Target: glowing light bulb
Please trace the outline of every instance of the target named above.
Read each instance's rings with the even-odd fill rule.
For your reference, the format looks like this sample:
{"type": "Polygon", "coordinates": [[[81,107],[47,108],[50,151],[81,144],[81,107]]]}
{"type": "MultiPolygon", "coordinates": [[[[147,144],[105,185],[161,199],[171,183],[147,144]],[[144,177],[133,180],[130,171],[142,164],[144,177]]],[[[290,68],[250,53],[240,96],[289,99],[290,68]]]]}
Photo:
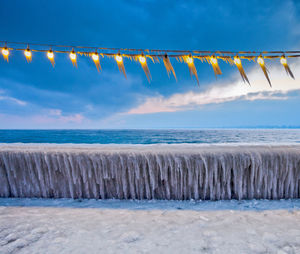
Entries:
{"type": "Polygon", "coordinates": [[[92,55],[92,59],[95,61],[99,61],[99,57],[98,53],[93,53],[92,55]]]}
{"type": "Polygon", "coordinates": [[[241,63],[241,61],[239,57],[234,57],[234,62],[236,65],[240,65],[241,63]]]}
{"type": "Polygon", "coordinates": [[[122,56],[119,54],[115,56],[115,60],[119,63],[121,63],[123,60],[122,56]]]}
{"type": "Polygon", "coordinates": [[[287,74],[292,78],[295,79],[294,75],[291,70],[287,62],[287,60],[285,56],[286,55],[282,55],[280,59],[280,63],[282,64],[285,69],[287,74]]]}
{"type": "Polygon", "coordinates": [[[146,62],[146,57],[142,55],[143,56],[139,56],[139,60],[141,64],[147,63],[146,62]]]}
{"type": "Polygon", "coordinates": [[[47,53],[47,57],[51,60],[55,59],[54,58],[54,54],[52,50],[49,50],[47,53]]]}
{"type": "Polygon", "coordinates": [[[264,65],[264,60],[260,55],[257,59],[257,63],[261,65],[264,65]]]}
{"type": "Polygon", "coordinates": [[[8,57],[9,55],[9,51],[6,47],[2,49],[2,53],[4,57],[8,57]]]}
{"type": "Polygon", "coordinates": [[[32,55],[31,51],[28,49],[27,48],[24,52],[24,54],[26,58],[30,58],[32,55]]]}
{"type": "Polygon", "coordinates": [[[191,56],[187,56],[186,59],[186,63],[189,64],[193,64],[193,58],[191,56]]]}
{"type": "Polygon", "coordinates": [[[53,51],[51,49],[47,52],[47,56],[51,63],[53,67],[55,66],[54,55],[53,51]]]}
{"type": "Polygon", "coordinates": [[[74,61],[76,60],[76,54],[73,50],[69,55],[71,60],[74,61]]]}
{"type": "Polygon", "coordinates": [[[211,57],[210,59],[212,64],[217,64],[217,58],[215,57],[211,57]]]}
{"type": "Polygon", "coordinates": [[[286,60],[285,56],[283,56],[280,58],[280,62],[282,65],[286,65],[287,63],[287,58],[286,60]]]}

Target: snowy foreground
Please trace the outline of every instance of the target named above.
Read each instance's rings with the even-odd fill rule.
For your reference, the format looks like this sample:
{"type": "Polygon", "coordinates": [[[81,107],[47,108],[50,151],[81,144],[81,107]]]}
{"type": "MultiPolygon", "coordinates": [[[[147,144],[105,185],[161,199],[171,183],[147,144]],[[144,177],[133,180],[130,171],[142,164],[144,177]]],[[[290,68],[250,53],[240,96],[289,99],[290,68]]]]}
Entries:
{"type": "Polygon", "coordinates": [[[300,253],[300,200],[282,200],[274,201],[268,200],[232,201],[139,201],[48,199],[12,199],[0,198],[0,254],[11,253],[113,253],[300,253]]]}
{"type": "Polygon", "coordinates": [[[2,144],[0,148],[0,197],[34,197],[55,198],[138,199],[194,200],[246,199],[261,199],[300,198],[300,145],[178,145],[41,145],[8,145],[2,144]]]}
{"type": "Polygon", "coordinates": [[[208,253],[300,253],[300,199],[287,199],[300,197],[300,145],[131,145],[9,145],[1,144],[0,149],[0,198],[0,228],[0,253],[51,253],[208,253]],[[90,199],[57,199],[70,197],[90,199]],[[208,199],[221,201],[193,201],[208,199]],[[268,200],[256,200],[252,198],[263,198],[268,200]],[[45,199],[31,199],[38,196],[45,199]],[[275,200],[283,198],[287,200],[275,200]]]}

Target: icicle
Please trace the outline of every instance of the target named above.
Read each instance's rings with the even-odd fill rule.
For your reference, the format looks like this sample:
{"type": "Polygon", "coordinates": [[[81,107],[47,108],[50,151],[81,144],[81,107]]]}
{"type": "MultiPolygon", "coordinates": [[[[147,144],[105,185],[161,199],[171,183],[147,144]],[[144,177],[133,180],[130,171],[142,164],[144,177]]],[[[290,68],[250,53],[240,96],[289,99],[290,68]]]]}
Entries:
{"type": "Polygon", "coordinates": [[[221,75],[222,73],[218,64],[218,61],[216,57],[215,56],[211,56],[209,60],[210,60],[210,64],[212,65],[214,72],[217,78],[217,75],[221,75]]]}
{"type": "Polygon", "coordinates": [[[99,73],[101,69],[101,67],[99,59],[99,55],[96,51],[95,53],[92,53],[91,55],[96,67],[98,71],[99,73]]]}
{"type": "Polygon", "coordinates": [[[240,56],[235,56],[234,59],[234,63],[237,67],[244,82],[247,82],[250,86],[250,83],[246,74],[244,70],[242,65],[241,60],[239,57],[240,56]]]}
{"type": "Polygon", "coordinates": [[[262,56],[260,56],[257,58],[257,62],[260,66],[271,88],[272,86],[272,85],[268,75],[268,71],[269,72],[265,65],[265,64],[264,60],[262,56]]]}
{"type": "Polygon", "coordinates": [[[8,62],[9,62],[9,49],[7,47],[3,47],[5,48],[2,48],[2,54],[4,59],[8,62]]]}
{"type": "Polygon", "coordinates": [[[120,72],[124,74],[122,75],[126,76],[124,77],[127,78],[124,65],[123,60],[123,58],[120,53],[116,55],[115,54],[115,59],[116,61],[120,72]]]}
{"type": "Polygon", "coordinates": [[[289,65],[288,65],[286,57],[283,55],[282,55],[280,59],[280,63],[284,66],[285,69],[287,74],[294,79],[295,79],[293,74],[289,67],[289,65]]]}
{"type": "Polygon", "coordinates": [[[77,56],[74,50],[72,50],[69,55],[70,58],[72,62],[73,66],[77,68],[77,56]]]}
{"type": "Polygon", "coordinates": [[[300,163],[300,151],[298,147],[284,146],[264,146],[214,147],[193,146],[193,148],[183,145],[178,148],[165,146],[162,148],[158,146],[144,147],[100,147],[86,148],[82,147],[34,146],[14,146],[0,146],[0,197],[32,197],[55,198],[87,198],[150,199],[207,199],[211,200],[228,199],[243,199],[262,198],[275,199],[300,197],[299,186],[300,171],[298,170],[300,163]]]}
{"type": "Polygon", "coordinates": [[[168,77],[170,77],[170,76],[171,71],[173,75],[176,81],[177,81],[177,78],[173,67],[167,54],[163,57],[163,62],[165,67],[167,71],[168,77]]]}
{"type": "Polygon", "coordinates": [[[138,56],[138,59],[144,71],[149,83],[150,83],[151,79],[152,79],[147,63],[146,57],[142,54],[143,55],[138,56]]]}
{"type": "Polygon", "coordinates": [[[193,74],[194,75],[197,81],[198,86],[199,85],[199,81],[196,68],[194,64],[194,61],[192,56],[190,55],[188,56],[183,56],[184,62],[187,63],[187,64],[190,72],[191,78],[193,74]]]}
{"type": "Polygon", "coordinates": [[[27,48],[24,52],[24,54],[28,63],[30,63],[32,60],[32,54],[28,46],[27,48]]]}
{"type": "Polygon", "coordinates": [[[51,50],[50,49],[47,53],[47,56],[51,63],[53,67],[55,66],[54,55],[53,51],[51,50]]]}

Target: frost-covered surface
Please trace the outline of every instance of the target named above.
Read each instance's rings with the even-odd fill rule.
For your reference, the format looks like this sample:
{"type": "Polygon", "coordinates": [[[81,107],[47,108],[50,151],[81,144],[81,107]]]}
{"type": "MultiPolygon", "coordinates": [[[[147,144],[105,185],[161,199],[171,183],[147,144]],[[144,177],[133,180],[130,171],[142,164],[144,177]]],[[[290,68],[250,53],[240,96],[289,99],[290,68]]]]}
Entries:
{"type": "Polygon", "coordinates": [[[169,200],[204,199],[216,200],[225,199],[243,199],[264,198],[271,199],[300,197],[300,145],[192,145],[31,145],[0,145],[0,197],[88,198],[147,199],[165,199],[169,200]]]}
{"type": "Polygon", "coordinates": [[[36,198],[0,198],[0,206],[25,207],[45,207],[78,208],[89,208],[112,209],[144,210],[154,210],[158,209],[163,210],[188,210],[201,211],[224,210],[254,211],[275,210],[280,210],[284,209],[290,211],[300,209],[300,199],[290,199],[272,200],[266,199],[254,200],[238,200],[200,201],[191,200],[187,201],[165,200],[126,200],[108,199],[104,200],[94,199],[64,199],[66,198],[58,199],[36,198]]]}
{"type": "Polygon", "coordinates": [[[39,253],[45,254],[50,253],[143,253],[300,253],[300,200],[262,200],[238,201],[234,200],[224,201],[141,201],[107,200],[35,199],[10,199],[2,198],[0,202],[0,253],[28,253],[32,254],[39,253]]]}

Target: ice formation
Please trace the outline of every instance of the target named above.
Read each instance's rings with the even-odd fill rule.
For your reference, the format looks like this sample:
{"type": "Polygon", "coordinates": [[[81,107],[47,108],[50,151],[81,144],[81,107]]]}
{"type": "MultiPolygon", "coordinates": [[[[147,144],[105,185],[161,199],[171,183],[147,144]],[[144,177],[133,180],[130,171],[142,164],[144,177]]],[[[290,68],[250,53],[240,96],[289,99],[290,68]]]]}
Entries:
{"type": "Polygon", "coordinates": [[[91,146],[75,145],[0,145],[0,197],[84,198],[106,199],[110,198],[123,199],[165,199],[169,200],[206,199],[212,200],[229,199],[259,199],[300,198],[300,145],[284,146],[241,145],[237,146],[219,145],[98,145],[91,146]]]}

